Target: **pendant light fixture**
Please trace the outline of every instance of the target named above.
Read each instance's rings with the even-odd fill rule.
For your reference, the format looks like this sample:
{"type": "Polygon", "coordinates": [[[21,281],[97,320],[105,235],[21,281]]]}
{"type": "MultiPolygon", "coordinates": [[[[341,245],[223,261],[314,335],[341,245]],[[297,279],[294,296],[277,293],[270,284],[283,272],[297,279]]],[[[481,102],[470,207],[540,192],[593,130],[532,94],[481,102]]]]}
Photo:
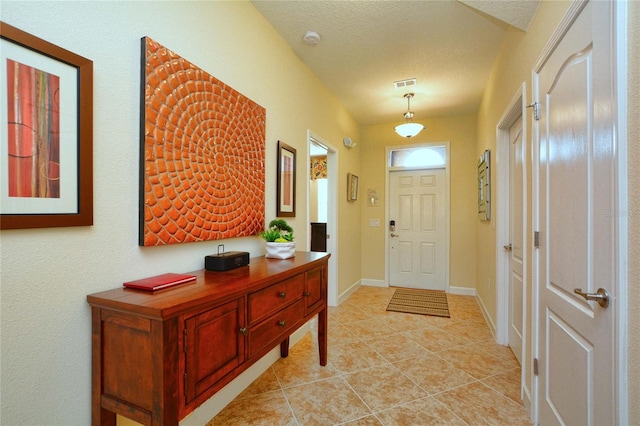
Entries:
{"type": "Polygon", "coordinates": [[[418,123],[414,123],[412,119],[414,114],[410,109],[410,101],[414,94],[415,93],[407,93],[403,95],[407,100],[408,106],[407,110],[404,114],[405,120],[406,118],[406,123],[395,127],[395,131],[401,136],[408,138],[414,137],[418,134],[424,129],[423,125],[418,123]]]}

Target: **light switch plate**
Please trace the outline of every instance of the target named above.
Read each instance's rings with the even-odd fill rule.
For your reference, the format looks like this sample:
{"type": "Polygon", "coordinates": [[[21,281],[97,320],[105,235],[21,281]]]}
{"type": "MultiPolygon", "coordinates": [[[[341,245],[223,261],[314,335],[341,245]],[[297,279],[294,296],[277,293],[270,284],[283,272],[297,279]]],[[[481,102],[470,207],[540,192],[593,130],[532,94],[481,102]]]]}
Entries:
{"type": "Polygon", "coordinates": [[[379,227],[380,225],[380,220],[378,219],[370,219],[370,227],[379,227]]]}

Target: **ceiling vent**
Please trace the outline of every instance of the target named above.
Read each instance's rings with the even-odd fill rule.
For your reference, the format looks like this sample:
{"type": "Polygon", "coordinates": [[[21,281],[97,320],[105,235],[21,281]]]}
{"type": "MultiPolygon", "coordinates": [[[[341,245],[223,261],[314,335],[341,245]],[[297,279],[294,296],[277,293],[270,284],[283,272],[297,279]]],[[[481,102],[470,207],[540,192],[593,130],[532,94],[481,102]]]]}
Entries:
{"type": "Polygon", "coordinates": [[[409,79],[397,81],[394,82],[394,87],[397,88],[405,88],[409,87],[414,86],[418,83],[417,82],[416,78],[411,78],[413,79],[409,79]]]}

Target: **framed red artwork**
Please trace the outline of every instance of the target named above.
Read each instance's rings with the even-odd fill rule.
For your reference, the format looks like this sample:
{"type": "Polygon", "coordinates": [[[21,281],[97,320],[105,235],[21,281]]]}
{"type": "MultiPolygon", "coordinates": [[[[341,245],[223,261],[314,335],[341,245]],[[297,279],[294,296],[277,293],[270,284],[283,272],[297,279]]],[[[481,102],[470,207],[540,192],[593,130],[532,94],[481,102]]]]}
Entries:
{"type": "Polygon", "coordinates": [[[0,21],[0,135],[0,229],[15,229],[78,226],[93,225],[93,62],[85,58],[0,21]]]}

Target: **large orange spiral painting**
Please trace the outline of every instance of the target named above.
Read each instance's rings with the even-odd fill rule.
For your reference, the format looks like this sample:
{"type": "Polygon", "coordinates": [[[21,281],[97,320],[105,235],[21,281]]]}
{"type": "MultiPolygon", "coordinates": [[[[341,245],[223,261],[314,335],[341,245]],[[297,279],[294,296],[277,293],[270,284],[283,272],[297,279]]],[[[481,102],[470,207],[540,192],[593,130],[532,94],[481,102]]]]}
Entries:
{"type": "Polygon", "coordinates": [[[140,245],[149,246],[221,239],[259,234],[264,227],[265,209],[265,174],[264,170],[266,110],[262,107],[150,38],[145,36],[142,40],[143,58],[143,107],[144,115],[141,132],[141,192],[140,245]]]}

